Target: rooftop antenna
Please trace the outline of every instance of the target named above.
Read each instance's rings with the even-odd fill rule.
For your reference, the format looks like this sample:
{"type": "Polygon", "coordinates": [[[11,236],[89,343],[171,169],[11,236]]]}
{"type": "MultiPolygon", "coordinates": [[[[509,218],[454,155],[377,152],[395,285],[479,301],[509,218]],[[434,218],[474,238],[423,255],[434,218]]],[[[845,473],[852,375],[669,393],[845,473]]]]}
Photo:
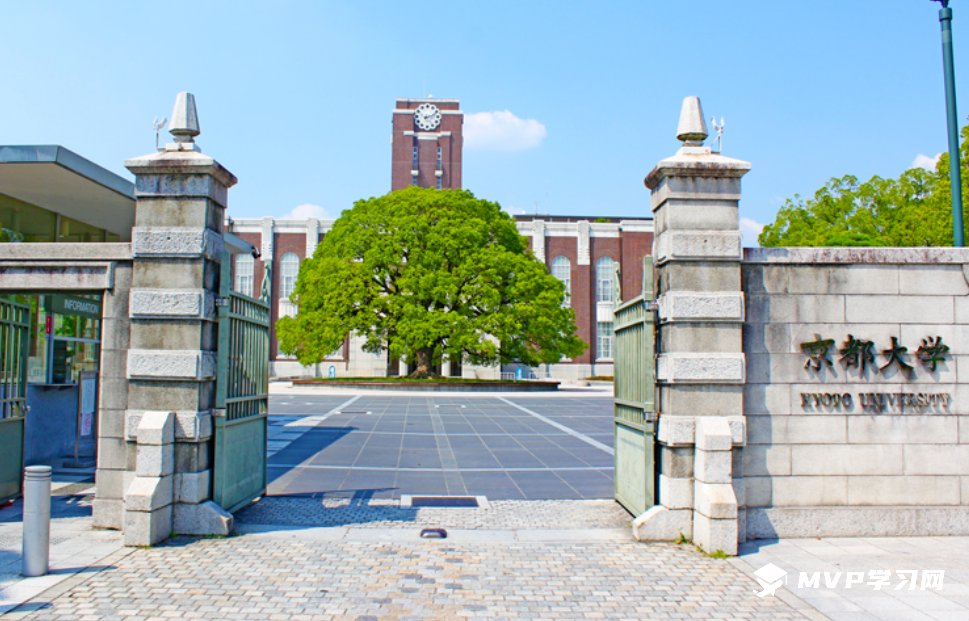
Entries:
{"type": "Polygon", "coordinates": [[[160,131],[164,128],[168,121],[168,117],[164,117],[160,122],[156,116],[153,121],[153,127],[156,133],[156,150],[159,149],[159,137],[160,131]]]}
{"type": "Polygon", "coordinates": [[[717,122],[714,116],[711,120],[713,127],[717,134],[716,140],[717,148],[712,152],[720,154],[722,150],[722,137],[725,125],[723,116],[718,126],[717,122]]]}

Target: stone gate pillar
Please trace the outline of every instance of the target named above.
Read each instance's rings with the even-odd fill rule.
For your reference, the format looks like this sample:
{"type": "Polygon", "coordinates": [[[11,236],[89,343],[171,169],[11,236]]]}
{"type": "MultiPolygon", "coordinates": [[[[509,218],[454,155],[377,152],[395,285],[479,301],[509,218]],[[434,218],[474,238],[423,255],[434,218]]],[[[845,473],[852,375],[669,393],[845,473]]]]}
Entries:
{"type": "Polygon", "coordinates": [[[634,525],[638,539],[669,540],[683,536],[692,539],[710,553],[719,550],[736,555],[738,539],[738,507],[743,505],[742,463],[738,447],[744,444],[743,393],[746,366],[741,342],[744,311],[740,264],[742,253],[738,214],[741,178],[751,167],[750,163],[723,157],[702,146],[707,132],[699,99],[691,96],[684,101],[677,138],[685,144],[673,157],[663,160],[646,176],[645,183],[650,190],[655,230],[653,252],[659,313],[657,375],[660,415],[658,433],[660,448],[659,505],[640,517],[634,525]]]}
{"type": "Polygon", "coordinates": [[[125,161],[125,166],[136,175],[136,222],[132,234],[133,274],[129,305],[130,343],[127,360],[128,402],[125,431],[128,451],[128,474],[125,483],[124,537],[126,545],[151,545],[166,538],[173,532],[185,534],[229,534],[233,517],[211,501],[212,409],[215,404],[216,353],[218,329],[216,306],[224,241],[222,235],[228,188],[238,179],[211,157],[204,156],[194,142],[199,126],[193,94],[182,93],[178,96],[169,129],[176,141],[155,153],[125,161]]]}

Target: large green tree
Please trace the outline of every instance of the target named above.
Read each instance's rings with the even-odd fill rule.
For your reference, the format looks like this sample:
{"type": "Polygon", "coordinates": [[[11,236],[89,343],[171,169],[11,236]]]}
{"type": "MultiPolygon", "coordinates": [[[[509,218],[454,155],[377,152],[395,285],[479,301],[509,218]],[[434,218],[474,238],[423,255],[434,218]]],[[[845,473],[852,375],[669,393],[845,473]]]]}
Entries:
{"type": "Polygon", "coordinates": [[[281,349],[306,365],[320,362],[352,333],[365,338],[364,350],[375,354],[385,349],[416,367],[412,377],[429,377],[432,365],[444,359],[480,364],[519,362],[532,365],[580,355],[588,346],[575,335],[574,310],[564,305],[564,287],[531,252],[512,219],[495,203],[478,199],[469,191],[408,188],[376,198],[358,201],[336,221],[311,258],[302,263],[292,298],[298,307],[298,315],[280,319],[276,326],[281,349]]]}
{"type": "MultiPolygon", "coordinates": [[[[778,213],[775,222],[766,226],[758,238],[760,245],[766,247],[791,246],[951,246],[953,242],[949,158],[945,152],[933,171],[915,167],[906,171],[897,179],[884,179],[877,176],[862,184],[852,175],[832,179],[811,198],[806,200],[798,195],[786,201],[778,213]]],[[[969,196],[969,125],[962,130],[963,140],[960,151],[962,168],[963,196],[969,196]]],[[[969,212],[963,204],[964,221],[969,223],[969,212]]]]}

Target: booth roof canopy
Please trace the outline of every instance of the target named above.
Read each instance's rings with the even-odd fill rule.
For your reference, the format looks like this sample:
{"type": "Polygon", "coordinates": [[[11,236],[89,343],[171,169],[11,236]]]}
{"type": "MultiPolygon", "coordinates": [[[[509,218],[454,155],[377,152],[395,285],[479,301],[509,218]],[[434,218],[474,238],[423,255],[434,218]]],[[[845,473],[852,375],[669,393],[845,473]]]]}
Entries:
{"type": "Polygon", "coordinates": [[[30,145],[26,146],[0,146],[0,193],[127,238],[134,224],[135,208],[135,184],[58,145],[30,145]]]}

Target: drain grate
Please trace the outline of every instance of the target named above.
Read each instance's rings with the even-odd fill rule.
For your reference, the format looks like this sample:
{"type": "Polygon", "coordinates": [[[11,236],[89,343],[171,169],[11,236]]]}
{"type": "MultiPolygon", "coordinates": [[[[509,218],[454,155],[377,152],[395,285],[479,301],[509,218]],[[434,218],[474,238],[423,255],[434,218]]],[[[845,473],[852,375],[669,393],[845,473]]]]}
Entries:
{"type": "Polygon", "coordinates": [[[477,497],[469,496],[464,497],[452,496],[445,497],[443,496],[412,496],[410,500],[410,506],[415,508],[424,507],[448,507],[471,508],[476,508],[480,507],[477,497]]]}

